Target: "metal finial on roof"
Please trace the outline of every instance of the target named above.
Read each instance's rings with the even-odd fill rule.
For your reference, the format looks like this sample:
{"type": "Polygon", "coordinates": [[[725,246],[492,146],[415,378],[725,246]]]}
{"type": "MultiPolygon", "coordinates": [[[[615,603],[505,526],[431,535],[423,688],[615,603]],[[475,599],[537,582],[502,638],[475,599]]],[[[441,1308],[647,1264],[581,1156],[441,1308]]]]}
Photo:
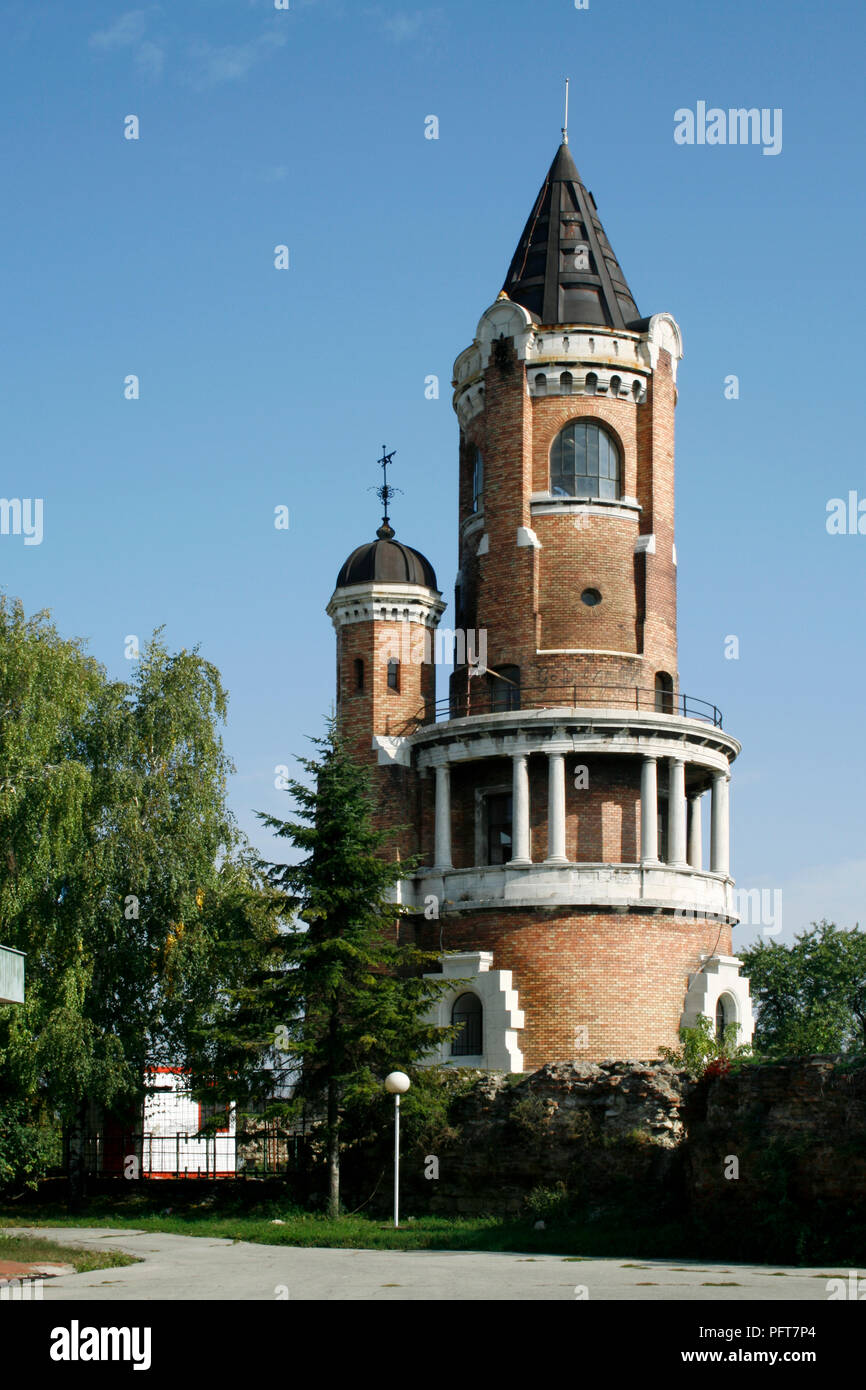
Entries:
{"type": "Polygon", "coordinates": [[[377,530],[377,536],[381,539],[390,539],[396,534],[390,524],[389,511],[389,504],[392,497],[401,491],[388,483],[387,470],[396,452],[387,453],[383,443],[383,456],[378,462],[383,470],[383,482],[381,486],[375,489],[376,494],[383,503],[384,511],[382,526],[377,530]]]}
{"type": "Polygon", "coordinates": [[[569,79],[565,78],[565,110],[564,125],[562,128],[562,143],[568,145],[568,109],[569,87],[569,79]]]}

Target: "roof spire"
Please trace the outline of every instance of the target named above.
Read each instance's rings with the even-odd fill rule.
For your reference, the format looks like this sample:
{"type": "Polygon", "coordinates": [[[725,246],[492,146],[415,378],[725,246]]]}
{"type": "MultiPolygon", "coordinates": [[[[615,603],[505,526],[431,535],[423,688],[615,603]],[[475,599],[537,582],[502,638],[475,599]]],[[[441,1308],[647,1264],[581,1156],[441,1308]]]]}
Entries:
{"type": "Polygon", "coordinates": [[[562,128],[562,143],[568,145],[568,109],[569,87],[569,79],[565,78],[565,113],[564,124],[562,128]]]}
{"type": "Polygon", "coordinates": [[[387,470],[396,452],[387,453],[383,443],[383,456],[378,462],[383,470],[383,482],[381,486],[375,489],[376,494],[383,503],[384,513],[382,526],[377,530],[377,536],[381,539],[392,539],[396,531],[390,526],[389,511],[389,504],[392,497],[401,491],[388,484],[387,470]]]}
{"type": "Polygon", "coordinates": [[[622,270],[607,239],[593,199],[582,182],[567,142],[567,105],[562,141],[537,197],[517,247],[503,287],[509,298],[525,307],[536,323],[547,325],[597,325],[619,330],[629,327],[641,318],[622,270]]]}

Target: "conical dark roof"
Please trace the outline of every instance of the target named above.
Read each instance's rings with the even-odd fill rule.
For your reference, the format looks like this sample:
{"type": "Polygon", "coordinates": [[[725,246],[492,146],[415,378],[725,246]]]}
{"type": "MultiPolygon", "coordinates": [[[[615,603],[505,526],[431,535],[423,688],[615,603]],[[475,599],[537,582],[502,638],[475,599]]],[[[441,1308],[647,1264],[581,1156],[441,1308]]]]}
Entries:
{"type": "Polygon", "coordinates": [[[428,560],[418,551],[391,538],[380,538],[357,547],[342,566],[337,579],[336,588],[349,585],[373,581],[391,584],[402,583],[425,586],[439,593],[434,569],[428,560]]]}
{"type": "Polygon", "coordinates": [[[546,325],[579,324],[624,329],[641,317],[600,221],[592,196],[584,187],[567,144],[562,143],[554,159],[518,245],[503,287],[509,298],[525,307],[535,321],[546,325]]]}

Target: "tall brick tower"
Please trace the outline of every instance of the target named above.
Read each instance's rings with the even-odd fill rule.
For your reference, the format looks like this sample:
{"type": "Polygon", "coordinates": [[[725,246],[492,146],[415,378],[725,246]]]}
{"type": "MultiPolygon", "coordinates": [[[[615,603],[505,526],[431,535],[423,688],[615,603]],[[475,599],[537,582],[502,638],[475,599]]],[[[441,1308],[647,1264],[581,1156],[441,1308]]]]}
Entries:
{"type": "MultiPolygon", "coordinates": [[[[423,856],[423,869],[403,886],[405,899],[424,910],[417,931],[424,945],[457,952],[443,966],[456,985],[438,1006],[437,1021],[464,1023],[458,1042],[443,1047],[441,1061],[523,1072],[552,1061],[653,1058],[661,1045],[675,1046],[679,1027],[707,1014],[718,1028],[736,1021],[742,1041],[753,1033],[748,987],[732,954],[733,884],[729,869],[729,767],[740,751],[713,705],[681,693],[677,671],[674,427],[681,331],[668,313],[642,318],[564,138],[525,226],[499,298],[481,316],[474,341],[454,364],[454,406],[459,422],[459,568],[455,591],[455,668],[448,700],[434,707],[429,664],[411,677],[415,710],[391,688],[380,657],[369,699],[346,718],[361,751],[376,761],[382,819],[411,826],[400,845],[423,856]],[[702,808],[706,791],[711,803],[708,868],[703,863],[702,808]]],[[[350,609],[358,552],[345,565],[329,610],[339,630],[340,692],[349,690],[361,648],[372,657],[382,621],[437,626],[442,609],[428,562],[411,552],[427,572],[403,579],[405,602],[376,607],[368,546],[362,566],[372,606],[350,609]]]]}

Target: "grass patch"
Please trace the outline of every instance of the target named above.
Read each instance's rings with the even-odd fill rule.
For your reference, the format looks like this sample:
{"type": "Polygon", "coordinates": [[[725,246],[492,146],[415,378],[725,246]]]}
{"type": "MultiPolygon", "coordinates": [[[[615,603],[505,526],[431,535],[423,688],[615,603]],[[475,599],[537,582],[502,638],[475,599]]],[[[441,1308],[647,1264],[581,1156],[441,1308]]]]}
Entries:
{"type": "Polygon", "coordinates": [[[25,1236],[10,1236],[0,1232],[0,1259],[24,1263],[58,1263],[74,1265],[76,1272],[81,1273],[97,1270],[127,1266],[139,1262],[132,1256],[116,1250],[95,1251],[66,1246],[44,1238],[25,1236]]]}
{"type": "Polygon", "coordinates": [[[586,1222],[564,1215],[548,1223],[544,1230],[534,1230],[534,1219],[487,1216],[422,1216],[402,1219],[399,1231],[377,1217],[349,1213],[333,1221],[325,1215],[290,1206],[276,1195],[222,1206],[219,1192],[195,1203],[175,1190],[171,1192],[94,1196],[80,1213],[70,1215],[62,1204],[18,1203],[0,1209],[0,1228],[11,1225],[122,1228],[276,1245],[361,1249],[517,1252],[526,1255],[552,1254],[577,1258],[618,1257],[669,1258],[683,1252],[683,1234],[677,1226],[637,1228],[630,1220],[586,1222]]]}

